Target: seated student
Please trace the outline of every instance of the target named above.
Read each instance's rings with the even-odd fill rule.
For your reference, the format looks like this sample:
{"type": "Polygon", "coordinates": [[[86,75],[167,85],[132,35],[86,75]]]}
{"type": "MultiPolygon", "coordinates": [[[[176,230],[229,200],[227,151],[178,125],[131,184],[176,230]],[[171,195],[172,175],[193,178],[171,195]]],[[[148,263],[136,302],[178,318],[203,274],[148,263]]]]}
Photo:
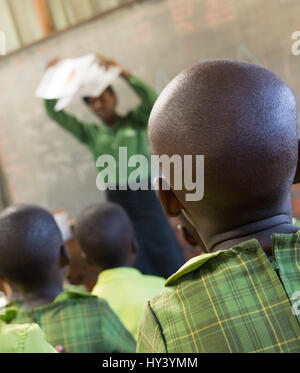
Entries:
{"type": "Polygon", "coordinates": [[[170,190],[158,191],[166,215],[177,216],[182,212],[196,229],[206,249],[207,253],[191,260],[167,280],[164,290],[146,305],[140,326],[137,352],[300,352],[300,315],[295,312],[294,292],[300,289],[300,235],[292,224],[290,197],[290,191],[297,165],[297,114],[294,96],[284,82],[271,72],[259,66],[235,61],[207,61],[196,65],[184,71],[169,84],[156,103],[150,117],[149,130],[150,141],[155,154],[182,155],[204,155],[205,164],[204,199],[197,201],[186,201],[187,190],[175,190],[173,177],[169,178],[170,190]]]}
{"type": "MultiPolygon", "coordinates": [[[[37,324],[9,325],[5,324],[1,319],[0,321],[0,353],[53,353],[57,351],[46,341],[44,334],[37,324]]],[[[15,296],[19,294],[13,288],[9,298],[7,296],[6,303],[8,300],[10,304],[16,304],[15,301],[19,302],[18,297],[16,300],[15,296]]],[[[2,304],[0,301],[0,320],[1,318],[2,310],[2,304]]]]}
{"type": "Polygon", "coordinates": [[[62,344],[68,353],[77,352],[135,352],[135,341],[105,301],[80,290],[63,291],[63,283],[64,273],[69,261],[66,249],[63,244],[61,233],[52,215],[42,208],[29,205],[17,205],[5,209],[0,215],[0,274],[10,283],[19,289],[23,296],[24,302],[21,309],[16,308],[7,310],[6,321],[12,323],[23,323],[35,321],[45,332],[48,341],[54,346],[62,344]]]}
{"type": "Polygon", "coordinates": [[[53,353],[57,352],[46,340],[44,334],[37,324],[33,324],[11,325],[7,325],[2,321],[0,319],[0,353],[53,353]]]}
{"type": "Polygon", "coordinates": [[[137,338],[138,327],[144,303],[162,290],[164,285],[165,279],[159,277],[148,275],[144,275],[138,270],[133,267],[135,263],[138,251],[138,246],[136,237],[132,223],[126,211],[120,206],[114,203],[103,203],[96,204],[86,209],[79,217],[75,225],[75,235],[89,263],[98,267],[101,270],[97,283],[92,292],[93,294],[105,299],[134,337],[137,338]]]}

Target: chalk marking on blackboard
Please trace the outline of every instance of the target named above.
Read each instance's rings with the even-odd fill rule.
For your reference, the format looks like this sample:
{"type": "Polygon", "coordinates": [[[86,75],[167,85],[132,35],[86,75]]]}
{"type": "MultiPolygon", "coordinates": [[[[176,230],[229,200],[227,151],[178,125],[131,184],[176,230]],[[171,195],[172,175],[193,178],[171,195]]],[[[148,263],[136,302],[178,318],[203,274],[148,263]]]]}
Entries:
{"type": "Polygon", "coordinates": [[[21,164],[17,164],[7,165],[6,169],[12,171],[22,171],[28,169],[28,165],[24,163],[19,163],[21,164]]]}
{"type": "Polygon", "coordinates": [[[210,26],[213,26],[221,24],[230,21],[234,20],[236,18],[236,14],[232,3],[232,0],[204,0],[205,8],[205,23],[210,26]]]}
{"type": "Polygon", "coordinates": [[[241,61],[248,62],[256,64],[260,64],[259,60],[255,57],[253,53],[249,50],[245,44],[241,44],[238,46],[237,55],[237,59],[241,61]]]}
{"type": "Polygon", "coordinates": [[[3,156],[3,160],[4,162],[8,162],[18,158],[19,156],[20,155],[16,152],[12,153],[10,153],[3,156]]]}
{"type": "Polygon", "coordinates": [[[77,173],[79,180],[83,183],[87,180],[87,176],[89,176],[90,166],[89,164],[83,164],[77,167],[77,173]]]}
{"type": "Polygon", "coordinates": [[[162,69],[158,69],[156,72],[156,93],[159,94],[161,93],[164,88],[169,82],[170,81],[168,76],[166,72],[162,69]]]}
{"type": "Polygon", "coordinates": [[[7,201],[6,202],[12,203],[16,202],[16,192],[13,184],[9,174],[7,165],[3,158],[5,154],[5,149],[4,151],[5,145],[6,145],[13,142],[13,141],[7,134],[6,130],[2,127],[0,130],[0,167],[4,175],[4,180],[3,182],[5,183],[4,187],[6,191],[7,192],[5,192],[7,201]]]}
{"type": "Polygon", "coordinates": [[[178,0],[168,0],[168,3],[170,11],[178,32],[181,35],[186,35],[195,32],[197,28],[193,18],[195,14],[195,6],[198,1],[192,0],[184,0],[186,1],[178,0]]]}
{"type": "Polygon", "coordinates": [[[4,56],[5,54],[6,56],[6,34],[2,31],[0,29],[0,55],[4,56]]]}
{"type": "Polygon", "coordinates": [[[28,167],[26,167],[22,169],[18,169],[18,172],[10,174],[11,184],[17,187],[14,190],[14,202],[17,203],[25,201],[31,199],[29,198],[33,196],[34,187],[33,186],[33,179],[28,171],[28,167]],[[18,190],[18,185],[20,188],[20,190],[18,190]]]}
{"type": "Polygon", "coordinates": [[[151,47],[154,43],[154,39],[152,33],[152,25],[147,13],[144,9],[139,8],[132,14],[133,21],[129,30],[130,38],[133,42],[134,46],[139,46],[139,45],[151,47]]]}
{"type": "Polygon", "coordinates": [[[284,58],[283,64],[285,77],[285,81],[288,83],[293,81],[293,76],[291,67],[291,63],[290,56],[286,55],[284,58]]]}
{"type": "MultiPolygon", "coordinates": [[[[284,79],[287,83],[288,85],[292,86],[292,85],[294,81],[294,76],[291,65],[291,58],[294,58],[289,54],[285,54],[283,62],[284,74],[284,79]]],[[[299,129],[300,127],[300,111],[298,111],[297,116],[297,122],[299,129]]]]}

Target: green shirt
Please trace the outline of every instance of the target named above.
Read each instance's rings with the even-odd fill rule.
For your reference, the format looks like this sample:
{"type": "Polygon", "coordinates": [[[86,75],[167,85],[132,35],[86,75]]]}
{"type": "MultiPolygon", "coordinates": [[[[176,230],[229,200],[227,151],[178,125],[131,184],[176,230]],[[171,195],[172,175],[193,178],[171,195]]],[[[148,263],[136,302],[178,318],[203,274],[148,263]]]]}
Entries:
{"type": "Polygon", "coordinates": [[[107,353],[118,352],[135,352],[135,341],[109,306],[105,300],[99,299],[86,292],[74,289],[64,291],[50,304],[39,307],[29,310],[8,309],[5,316],[6,320],[15,323],[35,322],[40,326],[45,333],[48,340],[53,346],[62,345],[68,353],[99,353],[103,352],[107,353]]]}
{"type": "Polygon", "coordinates": [[[144,275],[141,272],[134,268],[121,267],[113,269],[106,270],[100,273],[97,283],[92,292],[95,295],[106,300],[110,306],[134,337],[137,340],[138,328],[144,304],[144,303],[162,290],[164,286],[165,279],[156,276],[144,275]]]}
{"type": "Polygon", "coordinates": [[[12,325],[7,325],[0,320],[0,353],[55,353],[56,351],[53,347],[48,344],[42,331],[38,326],[34,324],[12,325]]]}
{"type": "Polygon", "coordinates": [[[170,353],[193,352],[300,352],[300,316],[296,317],[292,311],[293,293],[300,290],[300,234],[274,234],[272,237],[274,258],[273,267],[256,239],[250,240],[227,250],[202,255],[191,260],[167,280],[165,289],[145,306],[139,332],[137,352],[166,352],[170,353]]]}
{"type": "MultiPolygon", "coordinates": [[[[125,116],[118,116],[116,121],[111,128],[102,123],[87,123],[79,121],[73,116],[63,111],[55,112],[54,108],[57,100],[46,100],[45,105],[48,116],[56,122],[63,128],[75,136],[81,142],[87,146],[91,152],[96,163],[99,156],[105,154],[113,156],[117,163],[117,184],[127,184],[127,178],[121,177],[119,180],[119,147],[126,147],[128,160],[133,155],[140,154],[146,157],[149,163],[149,157],[146,132],[150,113],[157,97],[156,93],[135,77],[131,75],[125,80],[129,85],[141,99],[141,103],[136,109],[131,111],[125,116]]],[[[147,169],[140,170],[145,173],[140,177],[148,177],[150,173],[150,165],[147,169]]],[[[127,176],[137,167],[127,167],[127,176]]],[[[107,167],[107,165],[97,169],[100,170],[107,167]]]]}

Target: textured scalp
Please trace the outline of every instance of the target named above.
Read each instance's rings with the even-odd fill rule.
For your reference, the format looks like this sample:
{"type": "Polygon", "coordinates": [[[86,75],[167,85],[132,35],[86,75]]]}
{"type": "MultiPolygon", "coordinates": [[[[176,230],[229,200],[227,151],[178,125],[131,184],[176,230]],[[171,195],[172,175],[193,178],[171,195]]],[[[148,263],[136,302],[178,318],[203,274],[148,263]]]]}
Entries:
{"type": "MultiPolygon", "coordinates": [[[[265,208],[284,199],[289,191],[295,173],[297,161],[297,113],[294,95],[286,84],[275,74],[257,65],[234,61],[222,60],[199,63],[185,70],[174,79],[161,94],[152,111],[149,122],[149,136],[154,154],[205,155],[205,195],[201,205],[225,208],[238,208],[259,207],[263,201],[265,208]]],[[[177,193],[179,198],[183,201],[181,193],[177,193]]]]}
{"type": "Polygon", "coordinates": [[[120,206],[114,203],[107,202],[89,206],[78,218],[75,227],[75,234],[78,241],[83,250],[86,254],[90,262],[102,268],[110,268],[124,265],[127,260],[134,236],[134,231],[132,223],[126,211],[120,206]]]}
{"type": "Polygon", "coordinates": [[[47,277],[53,266],[57,263],[59,256],[61,247],[63,243],[60,231],[52,215],[47,211],[37,206],[21,204],[9,207],[0,213],[0,272],[9,280],[17,285],[19,284],[23,286],[27,285],[32,286],[43,282],[47,277]]]}

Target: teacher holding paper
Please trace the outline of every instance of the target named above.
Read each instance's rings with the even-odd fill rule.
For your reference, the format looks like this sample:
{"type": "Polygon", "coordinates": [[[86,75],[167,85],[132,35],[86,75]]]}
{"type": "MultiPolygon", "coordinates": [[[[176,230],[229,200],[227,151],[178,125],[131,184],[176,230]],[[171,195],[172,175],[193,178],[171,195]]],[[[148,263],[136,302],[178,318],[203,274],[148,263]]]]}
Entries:
{"type": "MultiPolygon", "coordinates": [[[[98,97],[84,97],[84,102],[97,117],[98,122],[94,124],[82,122],[72,115],[62,111],[56,112],[54,108],[57,100],[45,100],[46,111],[49,117],[87,146],[96,161],[100,155],[107,154],[112,156],[117,160],[119,156],[119,147],[126,147],[128,156],[140,154],[149,159],[149,154],[147,148],[147,138],[146,134],[149,115],[156,100],[156,93],[137,78],[121,68],[121,76],[137,95],[141,101],[138,107],[131,111],[125,116],[117,115],[116,108],[118,99],[111,85],[98,97]]],[[[129,188],[122,190],[121,185],[126,185],[128,180],[119,179],[118,163],[117,165],[117,190],[107,190],[107,198],[112,202],[118,203],[125,208],[133,222],[137,236],[140,250],[137,258],[136,267],[145,274],[150,274],[164,277],[168,277],[179,269],[184,263],[183,256],[167,220],[163,213],[155,192],[151,190],[150,167],[144,170],[143,178],[147,178],[149,186],[148,190],[140,190],[134,191],[129,188]]],[[[100,64],[108,68],[112,66],[118,66],[116,62],[107,59],[97,54],[100,64]]],[[[48,68],[58,63],[60,59],[55,59],[48,64],[48,68]]]]}

